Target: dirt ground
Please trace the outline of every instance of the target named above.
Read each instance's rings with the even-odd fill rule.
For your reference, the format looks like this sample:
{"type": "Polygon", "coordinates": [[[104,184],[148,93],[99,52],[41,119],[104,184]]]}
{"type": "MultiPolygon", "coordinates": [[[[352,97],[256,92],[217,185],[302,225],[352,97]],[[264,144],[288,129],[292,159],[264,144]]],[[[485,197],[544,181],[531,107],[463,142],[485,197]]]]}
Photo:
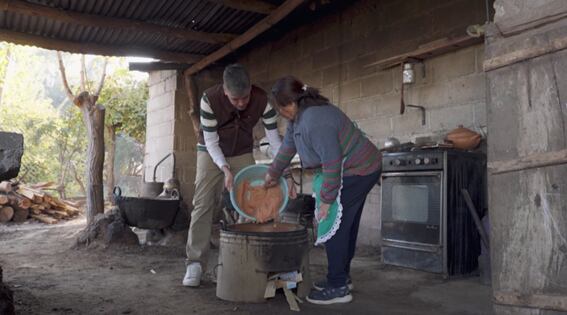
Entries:
{"type": "MultiPolygon", "coordinates": [[[[85,226],[84,218],[59,224],[50,226],[37,223],[28,223],[20,225],[0,225],[0,263],[4,270],[4,280],[14,292],[17,314],[285,314],[290,314],[283,293],[279,292],[275,298],[260,304],[231,303],[220,300],[215,296],[215,284],[206,280],[199,289],[183,288],[181,281],[184,271],[184,248],[148,246],[100,249],[77,249],[73,247],[77,233],[85,226]]],[[[478,278],[444,280],[439,276],[421,272],[381,265],[378,255],[367,253],[354,258],[352,269],[352,276],[355,287],[353,293],[354,301],[348,304],[323,307],[301,303],[301,313],[312,314],[491,314],[490,288],[479,284],[478,278]]],[[[311,253],[311,270],[315,279],[325,273],[325,255],[322,249],[314,249],[311,253]]],[[[214,251],[211,260],[215,257],[214,251]]]]}

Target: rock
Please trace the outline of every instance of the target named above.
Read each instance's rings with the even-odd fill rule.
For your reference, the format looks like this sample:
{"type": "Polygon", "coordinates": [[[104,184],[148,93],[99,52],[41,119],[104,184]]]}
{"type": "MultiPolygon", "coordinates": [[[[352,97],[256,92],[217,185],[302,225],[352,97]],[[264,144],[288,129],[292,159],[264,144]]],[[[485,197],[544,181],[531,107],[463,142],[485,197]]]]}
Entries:
{"type": "Polygon", "coordinates": [[[15,133],[5,132],[0,132],[0,181],[7,180],[17,177],[20,169],[21,159],[24,151],[23,140],[24,142],[23,135],[15,133]]]}
{"type": "Polygon", "coordinates": [[[112,245],[138,245],[139,243],[137,235],[135,234],[125,222],[117,208],[113,208],[113,209],[104,214],[100,214],[96,216],[93,224],[85,229],[78,238],[78,244],[90,245],[93,243],[98,243],[106,247],[112,245]]]}
{"type": "Polygon", "coordinates": [[[3,283],[3,280],[2,269],[0,265],[0,314],[11,315],[15,314],[13,295],[12,291],[3,283]]]}

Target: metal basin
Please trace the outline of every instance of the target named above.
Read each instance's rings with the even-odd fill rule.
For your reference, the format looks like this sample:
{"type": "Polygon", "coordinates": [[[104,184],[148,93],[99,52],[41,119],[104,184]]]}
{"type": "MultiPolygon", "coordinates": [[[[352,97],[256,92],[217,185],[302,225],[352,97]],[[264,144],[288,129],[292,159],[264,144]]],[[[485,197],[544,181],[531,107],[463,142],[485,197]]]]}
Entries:
{"type": "Polygon", "coordinates": [[[113,194],[115,203],[118,207],[122,216],[128,225],[146,229],[160,229],[168,227],[172,225],[179,208],[179,199],[164,199],[150,198],[128,197],[121,196],[121,191],[119,187],[115,187],[113,194]]]}

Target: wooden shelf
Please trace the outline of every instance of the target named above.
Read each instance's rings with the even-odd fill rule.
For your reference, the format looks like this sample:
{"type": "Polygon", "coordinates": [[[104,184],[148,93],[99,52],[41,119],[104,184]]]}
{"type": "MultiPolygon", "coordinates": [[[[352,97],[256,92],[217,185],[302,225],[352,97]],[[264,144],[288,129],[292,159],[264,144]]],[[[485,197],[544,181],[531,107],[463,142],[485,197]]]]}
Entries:
{"type": "Polygon", "coordinates": [[[415,50],[402,54],[391,57],[368,64],[366,67],[377,66],[380,70],[390,68],[410,60],[422,60],[430,58],[453,51],[478,44],[484,42],[484,36],[479,37],[463,36],[462,37],[452,38],[445,38],[428,43],[420,46],[415,50]]]}

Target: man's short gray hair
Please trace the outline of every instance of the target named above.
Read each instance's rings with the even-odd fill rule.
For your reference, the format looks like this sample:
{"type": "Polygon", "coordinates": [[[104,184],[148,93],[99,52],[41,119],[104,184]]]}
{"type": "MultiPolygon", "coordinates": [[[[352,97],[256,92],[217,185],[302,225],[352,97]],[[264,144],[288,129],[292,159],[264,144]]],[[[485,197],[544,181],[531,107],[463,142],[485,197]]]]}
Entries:
{"type": "Polygon", "coordinates": [[[240,64],[233,64],[226,67],[223,73],[223,83],[224,87],[227,91],[235,96],[244,96],[249,92],[251,87],[250,78],[248,73],[246,69],[240,64]]]}

